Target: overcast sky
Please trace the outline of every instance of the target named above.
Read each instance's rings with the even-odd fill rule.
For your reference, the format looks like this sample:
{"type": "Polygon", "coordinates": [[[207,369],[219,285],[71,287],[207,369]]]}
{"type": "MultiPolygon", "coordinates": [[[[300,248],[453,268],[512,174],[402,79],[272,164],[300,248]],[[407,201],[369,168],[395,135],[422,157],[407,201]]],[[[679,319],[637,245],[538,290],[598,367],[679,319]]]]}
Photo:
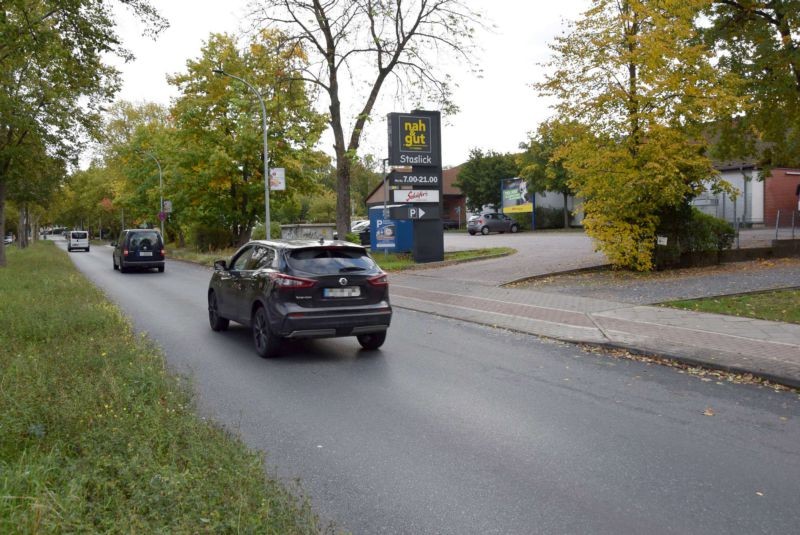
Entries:
{"type": "MultiPolygon", "coordinates": [[[[541,80],[542,71],[538,64],[549,58],[548,44],[565,29],[565,20],[574,20],[589,4],[589,0],[534,1],[530,0],[466,0],[487,14],[487,20],[497,28],[479,33],[477,44],[482,48],[477,59],[484,72],[483,79],[476,79],[468,70],[453,75],[460,86],[454,91],[455,100],[461,111],[447,120],[442,133],[444,166],[453,166],[465,162],[472,147],[501,152],[514,152],[530,131],[551,114],[547,101],[538,97],[529,84],[541,80]]],[[[151,101],[167,105],[178,93],[166,81],[167,75],[184,71],[187,59],[198,58],[203,43],[213,31],[240,34],[245,26],[243,15],[247,0],[170,0],[153,2],[172,26],[155,40],[141,36],[142,26],[123,11],[120,17],[120,34],[126,47],[136,55],[136,61],[117,65],[123,73],[124,84],[118,98],[135,102],[151,101]]],[[[376,119],[363,136],[362,149],[380,158],[386,157],[387,146],[385,120],[386,112],[407,111],[384,102],[373,114],[376,119]]],[[[330,136],[320,148],[330,153],[330,136]]]]}

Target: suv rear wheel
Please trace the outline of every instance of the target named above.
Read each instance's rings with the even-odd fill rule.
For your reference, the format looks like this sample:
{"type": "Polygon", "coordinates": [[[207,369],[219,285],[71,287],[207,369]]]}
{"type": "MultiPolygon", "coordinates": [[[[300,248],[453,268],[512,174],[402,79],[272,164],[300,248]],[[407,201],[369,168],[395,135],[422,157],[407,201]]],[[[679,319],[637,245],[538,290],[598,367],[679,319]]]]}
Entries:
{"type": "Polygon", "coordinates": [[[373,333],[358,335],[357,338],[358,341],[363,348],[369,350],[375,350],[381,347],[385,341],[386,337],[386,333],[384,330],[383,332],[373,333]]]}
{"type": "Polygon", "coordinates": [[[481,233],[484,235],[488,235],[489,231],[488,226],[485,226],[481,228],[481,233]]]}
{"type": "Polygon", "coordinates": [[[271,333],[267,316],[265,309],[260,306],[254,311],[252,322],[252,331],[256,352],[263,358],[271,358],[276,356],[280,339],[271,333]]]}

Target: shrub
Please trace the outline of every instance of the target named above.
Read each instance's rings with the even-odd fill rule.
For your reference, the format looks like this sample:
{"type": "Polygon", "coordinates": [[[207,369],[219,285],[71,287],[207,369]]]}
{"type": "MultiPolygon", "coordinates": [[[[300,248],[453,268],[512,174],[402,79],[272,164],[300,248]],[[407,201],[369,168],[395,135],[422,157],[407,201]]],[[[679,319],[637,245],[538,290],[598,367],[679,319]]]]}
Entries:
{"type": "Polygon", "coordinates": [[[231,241],[231,236],[227,230],[214,226],[208,225],[201,223],[197,223],[190,228],[190,243],[199,250],[213,250],[222,249],[229,246],[231,241]]]}
{"type": "MultiPolygon", "coordinates": [[[[668,244],[657,246],[654,251],[653,262],[657,269],[663,269],[680,265],[687,261],[686,256],[699,253],[718,253],[731,247],[734,237],[734,230],[731,224],[721,219],[708,215],[693,207],[687,205],[660,215],[661,222],[656,235],[668,236],[668,244]]],[[[715,257],[711,262],[717,262],[715,257]]]]}
{"type": "Polygon", "coordinates": [[[563,208],[547,207],[538,207],[535,209],[536,225],[537,229],[563,228],[564,215],[563,214],[563,208]]]}
{"type": "Polygon", "coordinates": [[[733,226],[726,221],[704,213],[693,207],[691,218],[686,228],[686,233],[681,242],[681,252],[719,252],[731,248],[735,234],[733,226]]]}
{"type": "MultiPolygon", "coordinates": [[[[251,239],[257,240],[261,240],[265,239],[265,228],[263,224],[258,224],[254,226],[251,235],[251,239]]],[[[272,221],[270,227],[270,231],[271,239],[281,239],[281,226],[280,222],[276,221],[272,221]]]]}

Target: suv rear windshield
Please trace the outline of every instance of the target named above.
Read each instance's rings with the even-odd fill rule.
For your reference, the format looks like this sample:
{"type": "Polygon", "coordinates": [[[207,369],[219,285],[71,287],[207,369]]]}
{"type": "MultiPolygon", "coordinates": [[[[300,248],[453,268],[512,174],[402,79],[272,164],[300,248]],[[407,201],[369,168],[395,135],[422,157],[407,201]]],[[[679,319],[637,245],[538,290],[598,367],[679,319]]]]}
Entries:
{"type": "Polygon", "coordinates": [[[337,248],[318,248],[300,249],[291,251],[287,257],[287,263],[294,270],[320,275],[328,275],[352,272],[353,273],[377,270],[377,266],[364,250],[335,247],[337,248]]]}
{"type": "Polygon", "coordinates": [[[88,236],[87,232],[72,232],[70,236],[74,239],[86,239],[88,236]]]}
{"type": "Polygon", "coordinates": [[[155,247],[160,244],[158,232],[153,231],[139,231],[130,233],[129,242],[129,248],[134,249],[144,248],[146,249],[155,247]]]}

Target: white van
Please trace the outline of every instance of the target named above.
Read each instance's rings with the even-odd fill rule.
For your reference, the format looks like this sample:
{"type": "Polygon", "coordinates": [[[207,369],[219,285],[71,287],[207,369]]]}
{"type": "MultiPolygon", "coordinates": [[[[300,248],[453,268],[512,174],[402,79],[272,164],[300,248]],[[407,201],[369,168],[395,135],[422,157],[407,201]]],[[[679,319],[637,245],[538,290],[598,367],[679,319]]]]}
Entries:
{"type": "Polygon", "coordinates": [[[89,235],[87,231],[70,231],[67,238],[68,240],[67,248],[70,253],[74,249],[84,249],[88,252],[90,249],[89,239],[89,235]]]}

